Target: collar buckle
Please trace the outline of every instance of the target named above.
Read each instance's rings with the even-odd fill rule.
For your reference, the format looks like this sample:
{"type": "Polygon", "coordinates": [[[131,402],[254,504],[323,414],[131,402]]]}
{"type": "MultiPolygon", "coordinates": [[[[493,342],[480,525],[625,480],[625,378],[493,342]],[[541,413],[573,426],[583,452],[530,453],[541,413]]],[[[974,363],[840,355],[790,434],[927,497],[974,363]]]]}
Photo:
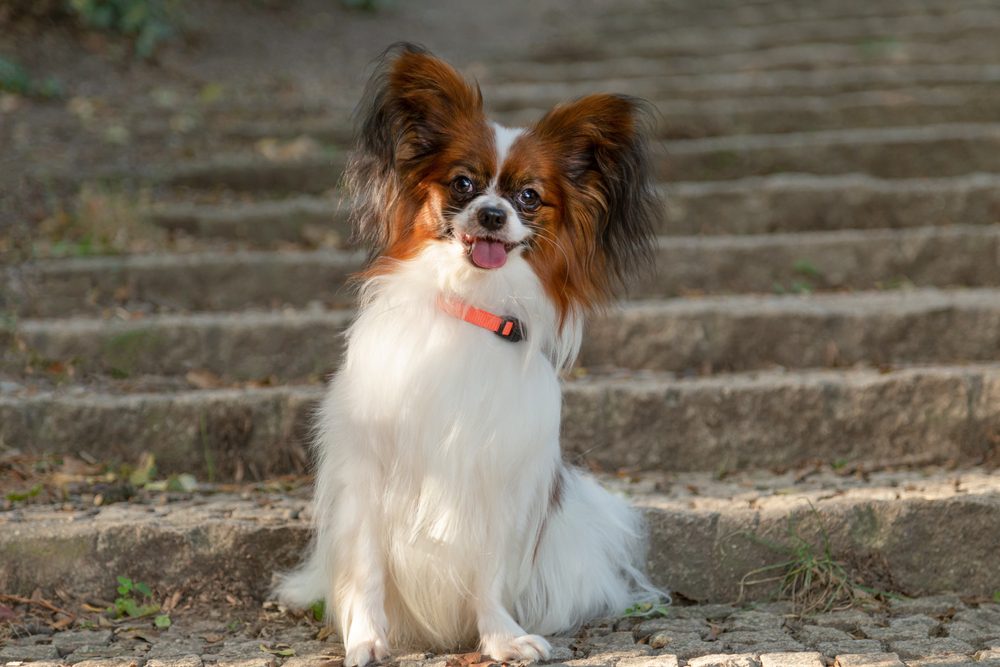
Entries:
{"type": "Polygon", "coordinates": [[[493,332],[506,341],[514,343],[519,342],[524,339],[524,329],[522,324],[519,319],[509,316],[500,317],[501,321],[500,326],[493,332]]]}

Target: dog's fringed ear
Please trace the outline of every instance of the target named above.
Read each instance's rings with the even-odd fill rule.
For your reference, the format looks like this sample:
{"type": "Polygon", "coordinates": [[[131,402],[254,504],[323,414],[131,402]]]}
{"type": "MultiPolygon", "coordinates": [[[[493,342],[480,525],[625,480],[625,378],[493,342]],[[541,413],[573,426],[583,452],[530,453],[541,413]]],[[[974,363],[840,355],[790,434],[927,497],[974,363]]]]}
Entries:
{"type": "Polygon", "coordinates": [[[358,240],[367,245],[373,255],[379,254],[393,239],[393,219],[402,195],[411,198],[450,134],[474,129],[464,121],[483,122],[483,102],[480,90],[468,84],[456,70],[421,47],[406,42],[390,46],[382,56],[356,112],[358,127],[357,148],[348,165],[345,176],[347,189],[354,198],[352,220],[358,240]]]}
{"type": "MultiPolygon", "coordinates": [[[[584,209],[575,211],[582,233],[596,240],[596,247],[587,250],[605,259],[603,268],[611,280],[605,287],[610,290],[614,283],[624,284],[630,275],[651,265],[653,257],[654,223],[661,209],[652,180],[648,144],[651,108],[644,100],[623,95],[595,94],[554,108],[532,128],[535,135],[552,147],[558,159],[563,177],[576,192],[571,201],[581,202],[584,209]]],[[[602,282],[595,275],[595,284],[602,282]]]]}

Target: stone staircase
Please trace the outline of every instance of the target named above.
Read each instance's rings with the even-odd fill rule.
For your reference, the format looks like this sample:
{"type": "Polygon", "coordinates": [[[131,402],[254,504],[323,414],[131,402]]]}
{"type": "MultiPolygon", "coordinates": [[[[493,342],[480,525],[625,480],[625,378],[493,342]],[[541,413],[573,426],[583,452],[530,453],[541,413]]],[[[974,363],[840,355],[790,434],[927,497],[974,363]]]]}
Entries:
{"type": "MultiPolygon", "coordinates": [[[[638,281],[621,307],[589,323],[581,361],[565,384],[563,444],[568,459],[594,470],[646,511],[651,531],[651,575],[686,601],[709,603],[768,599],[774,585],[745,586],[748,574],[784,561],[800,538],[845,566],[859,582],[905,596],[952,594],[985,601],[1000,591],[1000,276],[1000,11],[992,2],[928,0],[907,5],[848,1],[819,3],[636,1],[631,11],[595,16],[593,36],[472,67],[498,120],[524,123],[555,102],[596,90],[647,96],[660,110],[656,156],[665,204],[657,250],[657,273],[638,281]]],[[[309,420],[327,374],[335,369],[354,298],[345,283],[364,257],[348,245],[343,203],[335,189],[348,145],[347,99],[335,110],[305,100],[284,110],[257,101],[204,120],[212,152],[145,173],[156,197],[147,221],[168,235],[167,250],[153,253],[34,261],[9,271],[7,287],[17,320],[8,335],[24,356],[73,366],[70,380],[12,373],[0,394],[0,444],[29,453],[72,454],[99,461],[128,462],[151,452],[162,474],[192,473],[202,485],[154,504],[132,502],[90,507],[24,503],[0,513],[0,589],[27,594],[38,587],[85,595],[108,589],[114,573],[127,572],[163,591],[189,587],[191,578],[210,576],[218,591],[259,603],[266,595],[272,570],[293,564],[307,540],[308,495],[245,483],[307,472],[309,420]],[[270,159],[254,148],[266,137],[306,138],[318,149],[291,159],[270,159]]],[[[167,134],[166,119],[142,118],[142,133],[152,141],[167,134]]]]}

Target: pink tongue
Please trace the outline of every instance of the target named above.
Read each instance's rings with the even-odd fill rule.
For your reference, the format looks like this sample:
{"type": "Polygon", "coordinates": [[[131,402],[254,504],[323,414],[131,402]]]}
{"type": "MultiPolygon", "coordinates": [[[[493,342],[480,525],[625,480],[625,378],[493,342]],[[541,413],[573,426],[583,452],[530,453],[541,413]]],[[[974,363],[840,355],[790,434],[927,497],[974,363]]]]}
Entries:
{"type": "Polygon", "coordinates": [[[488,269],[494,269],[502,267],[505,263],[507,258],[507,253],[504,243],[480,238],[473,241],[471,257],[475,265],[481,268],[488,269]]]}

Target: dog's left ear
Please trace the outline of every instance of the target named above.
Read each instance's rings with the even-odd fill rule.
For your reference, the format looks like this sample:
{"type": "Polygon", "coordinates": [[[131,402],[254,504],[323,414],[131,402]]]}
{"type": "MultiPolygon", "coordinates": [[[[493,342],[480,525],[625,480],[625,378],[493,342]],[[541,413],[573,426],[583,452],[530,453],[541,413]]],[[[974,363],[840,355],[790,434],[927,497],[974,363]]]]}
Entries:
{"type": "Polygon", "coordinates": [[[355,225],[358,233],[376,255],[390,241],[392,208],[403,188],[414,188],[423,180],[434,161],[453,133],[481,131],[485,121],[481,91],[466,82],[456,70],[421,47],[406,42],[390,46],[383,55],[356,113],[359,121],[358,148],[347,169],[347,185],[355,197],[355,225]]]}
{"type": "Polygon", "coordinates": [[[634,272],[651,264],[654,223],[661,209],[652,181],[648,145],[650,110],[648,103],[630,96],[603,94],[596,94],[556,107],[536,124],[532,132],[553,149],[568,187],[576,191],[570,201],[583,202],[582,210],[571,211],[571,223],[592,236],[599,244],[593,251],[603,254],[610,276],[622,283],[634,272]]]}

